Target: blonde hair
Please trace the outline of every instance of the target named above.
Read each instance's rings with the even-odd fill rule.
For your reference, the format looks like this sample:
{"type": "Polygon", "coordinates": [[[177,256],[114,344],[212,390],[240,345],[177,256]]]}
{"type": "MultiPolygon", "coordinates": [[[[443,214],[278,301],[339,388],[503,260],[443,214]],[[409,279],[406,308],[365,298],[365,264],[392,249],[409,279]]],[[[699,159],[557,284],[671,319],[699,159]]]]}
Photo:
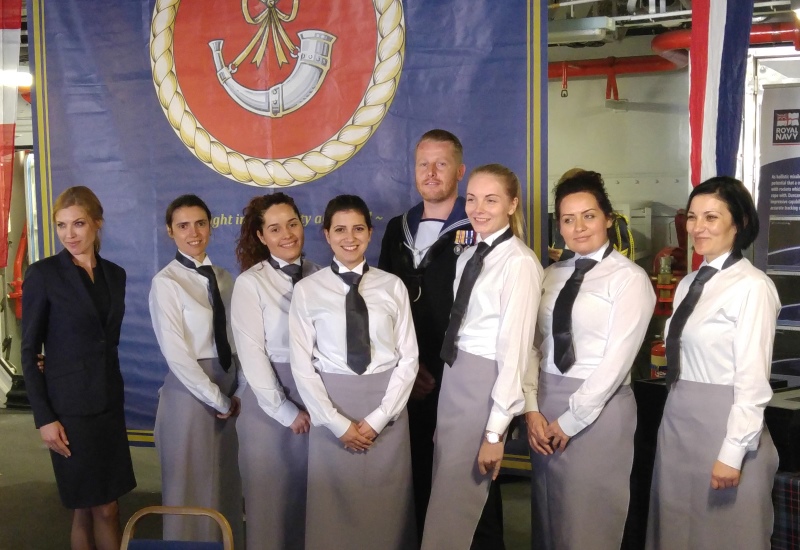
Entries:
{"type": "MultiPolygon", "coordinates": [[[[103,222],[103,208],[99,200],[92,190],[84,186],[75,186],[67,189],[58,196],[54,204],[52,217],[55,224],[56,213],[72,206],[77,206],[84,209],[94,223],[103,222]]],[[[100,229],[98,229],[94,243],[94,249],[96,253],[100,251],[101,240],[100,229]]]]}
{"type": "Polygon", "coordinates": [[[516,237],[521,238],[525,231],[525,222],[523,217],[521,204],[522,202],[520,181],[515,173],[508,168],[500,164],[486,164],[473,169],[470,174],[469,178],[479,174],[485,174],[493,176],[501,183],[506,193],[511,200],[518,199],[517,207],[514,212],[509,218],[509,223],[513,233],[516,237]]]}

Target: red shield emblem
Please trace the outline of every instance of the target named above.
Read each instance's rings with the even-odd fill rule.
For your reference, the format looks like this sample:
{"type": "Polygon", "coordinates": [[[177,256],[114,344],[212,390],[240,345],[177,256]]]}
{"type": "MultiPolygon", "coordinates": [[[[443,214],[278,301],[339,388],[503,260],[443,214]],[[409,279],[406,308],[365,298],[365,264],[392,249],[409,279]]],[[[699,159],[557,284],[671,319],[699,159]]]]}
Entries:
{"type": "Polygon", "coordinates": [[[180,2],[163,8],[157,3],[153,16],[151,50],[154,81],[164,113],[180,138],[194,155],[221,174],[244,183],[260,185],[292,185],[311,181],[331,171],[353,156],[376,129],[388,109],[399,80],[403,60],[404,28],[401,0],[354,0],[332,3],[315,0],[247,0],[243,3],[180,2]]]}

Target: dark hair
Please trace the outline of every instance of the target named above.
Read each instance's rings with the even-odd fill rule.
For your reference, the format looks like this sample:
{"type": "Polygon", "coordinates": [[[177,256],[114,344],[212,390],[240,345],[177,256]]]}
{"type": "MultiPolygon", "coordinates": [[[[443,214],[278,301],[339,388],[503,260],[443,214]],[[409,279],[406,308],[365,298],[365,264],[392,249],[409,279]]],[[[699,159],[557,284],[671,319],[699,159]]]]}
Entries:
{"type": "Polygon", "coordinates": [[[733,251],[739,253],[750,246],[756,238],[759,232],[759,222],[756,208],[751,195],[742,182],[734,178],[726,176],[719,176],[708,179],[693,189],[687,203],[687,213],[693,198],[699,195],[709,194],[715,195],[726,204],[737,230],[733,245],[733,251]]]}
{"type": "Polygon", "coordinates": [[[167,208],[165,216],[165,222],[168,227],[171,227],[172,220],[175,210],[185,207],[198,207],[204,210],[210,222],[211,218],[212,218],[210,210],[204,201],[194,194],[186,194],[178,197],[171,202],[167,208]]]}
{"type": "Polygon", "coordinates": [[[415,151],[423,141],[445,142],[453,144],[456,155],[456,159],[460,165],[463,161],[463,146],[457,136],[447,130],[439,129],[432,129],[423,134],[416,144],[415,151]]]}
{"type": "Polygon", "coordinates": [[[581,192],[586,192],[593,195],[602,211],[608,219],[614,219],[614,211],[606,190],[604,186],[604,182],[601,175],[597,172],[580,170],[569,176],[563,179],[556,187],[554,192],[555,196],[555,206],[556,218],[560,220],[560,206],[563,199],[569,195],[581,192]]]}
{"type": "Polygon", "coordinates": [[[508,168],[500,164],[486,164],[478,167],[472,170],[468,179],[472,179],[475,175],[484,174],[490,175],[496,178],[501,184],[510,199],[518,199],[517,207],[515,211],[509,218],[509,222],[514,235],[521,238],[524,233],[524,220],[522,212],[522,204],[521,187],[520,182],[516,174],[508,168]]]}
{"type": "Polygon", "coordinates": [[[575,167],[568,170],[562,174],[557,183],[557,185],[562,183],[566,180],[585,171],[583,168],[575,167]]]}
{"type": "MultiPolygon", "coordinates": [[[[73,186],[63,191],[57,198],[54,204],[52,217],[54,222],[56,221],[56,215],[59,211],[72,206],[77,206],[84,209],[93,222],[103,222],[103,208],[99,200],[92,190],[85,186],[73,186]]],[[[98,228],[93,246],[95,253],[99,252],[101,243],[101,234],[98,228]]]]}
{"type": "Polygon", "coordinates": [[[332,223],[332,218],[334,214],[344,211],[354,211],[363,215],[368,229],[372,229],[372,222],[369,209],[364,201],[361,197],[354,195],[340,195],[330,200],[325,209],[323,220],[323,229],[330,230],[332,223]]]}
{"type": "Polygon", "coordinates": [[[240,234],[236,242],[235,253],[241,272],[271,257],[267,246],[262,243],[258,237],[258,232],[262,231],[264,222],[263,217],[265,212],[274,205],[284,204],[290,206],[300,220],[301,215],[292,197],[282,192],[278,192],[268,195],[254,196],[243,210],[243,218],[240,230],[240,234]]]}

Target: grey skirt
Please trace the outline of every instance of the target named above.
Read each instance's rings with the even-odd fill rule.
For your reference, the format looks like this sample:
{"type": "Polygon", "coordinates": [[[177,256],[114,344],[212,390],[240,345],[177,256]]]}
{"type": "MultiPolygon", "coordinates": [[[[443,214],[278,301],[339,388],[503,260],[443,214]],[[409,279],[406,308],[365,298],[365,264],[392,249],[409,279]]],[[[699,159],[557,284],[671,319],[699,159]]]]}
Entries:
{"type": "MultiPolygon", "coordinates": [[[[609,400],[596,420],[569,440],[564,451],[544,456],[531,451],[532,475],[532,547],[545,550],[590,549],[597,550],[620,550],[630,497],[629,484],[632,465],[636,424],[636,403],[630,386],[620,386],[609,400]]],[[[585,380],[541,372],[538,399],[540,411],[549,422],[556,420],[569,409],[569,399],[580,387],[585,380]]]]}
{"type": "Polygon", "coordinates": [[[710,487],[712,469],[727,431],[727,421],[733,402],[734,388],[730,386],[678,380],[669,393],[658,435],[658,444],[652,484],[646,548],[653,550],[714,549],[769,549],[773,523],[772,487],[778,464],[778,455],[766,426],[762,430],[757,450],[746,453],[742,466],[740,482],[737,488],[715,490],[710,487]]]}
{"type": "MultiPolygon", "coordinates": [[[[399,417],[384,428],[370,449],[365,452],[355,452],[344,449],[342,442],[326,427],[312,426],[309,439],[308,490],[306,522],[306,547],[311,550],[351,550],[355,548],[389,550],[413,549],[417,541],[413,511],[411,466],[407,412],[404,408],[399,417]]],[[[385,394],[392,371],[377,374],[355,375],[321,373],[322,380],[333,404],[340,413],[357,423],[378,407],[385,394]]]]}
{"type": "Polygon", "coordinates": [[[487,499],[492,474],[480,475],[477,463],[477,456],[484,437],[486,425],[492,406],[491,392],[497,377],[498,371],[497,362],[459,350],[453,367],[445,367],[438,407],[436,431],[434,437],[434,457],[432,490],[425,521],[422,546],[424,550],[469,549],[479,520],[487,499]]]}
{"type": "MultiPolygon", "coordinates": [[[[218,412],[195,398],[170,370],[160,391],[154,434],[161,465],[162,489],[162,503],[167,506],[198,506],[216,509],[226,517],[234,533],[234,542],[238,548],[243,544],[242,492],[237,459],[238,449],[234,417],[224,420],[216,418],[218,412]]],[[[219,529],[213,520],[206,518],[174,516],[164,516],[164,539],[195,541],[213,541],[222,540],[219,529]]],[[[232,395],[236,386],[237,362],[226,373],[215,358],[197,361],[212,381],[218,385],[223,394],[232,395]]]]}
{"type": "MultiPolygon", "coordinates": [[[[305,528],[308,450],[308,434],[296,434],[269,416],[262,410],[252,389],[248,386],[242,396],[242,411],[236,422],[239,445],[239,460],[247,521],[246,537],[248,550],[302,550],[305,546],[305,528]]],[[[303,405],[299,395],[288,363],[272,363],[273,367],[286,397],[302,409],[303,405]]]]}

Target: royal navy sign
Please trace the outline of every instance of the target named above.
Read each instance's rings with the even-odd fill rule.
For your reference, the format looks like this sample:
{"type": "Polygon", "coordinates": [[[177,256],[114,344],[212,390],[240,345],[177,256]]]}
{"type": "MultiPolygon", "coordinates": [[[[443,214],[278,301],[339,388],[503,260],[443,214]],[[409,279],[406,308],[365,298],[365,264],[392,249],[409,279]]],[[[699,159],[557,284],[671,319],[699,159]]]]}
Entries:
{"type": "Polygon", "coordinates": [[[794,109],[781,109],[774,110],[773,127],[773,137],[772,142],[774,145],[787,144],[796,144],[800,143],[800,110],[794,109]]]}

